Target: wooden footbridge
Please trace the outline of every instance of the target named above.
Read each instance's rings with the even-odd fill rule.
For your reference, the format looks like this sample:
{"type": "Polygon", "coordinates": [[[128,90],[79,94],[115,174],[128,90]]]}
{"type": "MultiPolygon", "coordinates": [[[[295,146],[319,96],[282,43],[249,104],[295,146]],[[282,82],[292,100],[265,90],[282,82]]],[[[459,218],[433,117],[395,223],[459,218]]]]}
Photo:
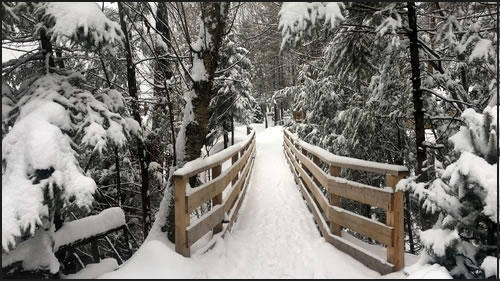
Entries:
{"type": "MultiPolygon", "coordinates": [[[[285,129],[283,140],[283,152],[300,191],[324,239],[338,249],[348,254],[369,268],[383,274],[398,271],[404,267],[404,206],[403,193],[394,191],[398,181],[409,174],[406,167],[337,156],[301,140],[285,129]],[[374,239],[387,247],[387,258],[382,258],[341,237],[342,227],[374,239]],[[340,203],[343,197],[386,210],[386,220],[385,224],[341,208],[340,203]],[[350,169],[385,175],[385,187],[375,187],[340,178],[341,169],[350,169]]],[[[245,140],[205,159],[199,159],[188,163],[174,174],[175,188],[175,246],[176,252],[186,257],[190,257],[193,244],[209,232],[223,236],[233,227],[244,198],[253,168],[256,151],[255,131],[247,131],[248,135],[245,140]],[[188,187],[189,179],[202,173],[209,173],[211,180],[195,188],[188,187]],[[192,214],[193,210],[212,199],[212,210],[195,220],[192,214]],[[230,159],[232,164],[224,169],[223,164],[230,159]]]]}

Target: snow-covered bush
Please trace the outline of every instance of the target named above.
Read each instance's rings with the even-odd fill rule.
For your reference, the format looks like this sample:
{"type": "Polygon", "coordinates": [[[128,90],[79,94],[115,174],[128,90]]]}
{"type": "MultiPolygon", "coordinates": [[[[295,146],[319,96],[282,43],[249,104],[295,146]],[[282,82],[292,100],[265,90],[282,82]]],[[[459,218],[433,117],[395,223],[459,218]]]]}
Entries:
{"type": "Polygon", "coordinates": [[[423,205],[428,212],[439,213],[439,219],[432,229],[421,232],[420,237],[425,247],[429,263],[437,263],[446,267],[454,277],[463,278],[482,278],[484,271],[481,267],[486,257],[495,255],[498,246],[497,242],[499,238],[496,233],[497,211],[498,206],[497,197],[497,183],[496,179],[499,159],[497,137],[498,128],[496,112],[497,108],[493,106],[486,108],[482,114],[470,109],[465,110],[461,115],[465,123],[456,134],[449,139],[454,145],[454,150],[460,153],[458,160],[443,169],[437,169],[439,177],[430,183],[427,189],[426,183],[416,183],[411,179],[403,180],[398,185],[398,189],[411,190],[419,199],[424,201],[423,205]]]}
{"type": "MultiPolygon", "coordinates": [[[[19,99],[12,110],[17,110],[17,119],[2,141],[2,250],[7,254],[19,244],[50,247],[43,252],[53,254],[52,248],[53,234],[56,229],[61,226],[67,214],[73,210],[89,211],[92,205],[97,184],[84,172],[79,163],[81,156],[87,154],[101,153],[107,149],[109,144],[124,146],[130,134],[141,130],[133,119],[121,116],[124,112],[124,100],[117,90],[107,89],[93,93],[85,89],[85,81],[81,74],[70,72],[66,75],[48,74],[29,81],[21,87],[16,95],[19,99]],[[23,242],[33,236],[49,241],[42,244],[31,242],[27,244],[23,242]]],[[[48,267],[52,273],[57,272],[59,265],[51,263],[48,267]]],[[[58,262],[52,256],[44,260],[58,262]]],[[[27,256],[33,253],[26,249],[27,256]]]]}
{"type": "Polygon", "coordinates": [[[40,13],[45,21],[45,25],[49,27],[48,33],[56,44],[70,41],[74,43],[82,43],[87,47],[91,47],[102,48],[108,44],[121,42],[122,33],[119,24],[107,18],[104,14],[99,6],[96,2],[82,2],[78,3],[70,2],[42,2],[37,5],[35,12],[40,13]]]}

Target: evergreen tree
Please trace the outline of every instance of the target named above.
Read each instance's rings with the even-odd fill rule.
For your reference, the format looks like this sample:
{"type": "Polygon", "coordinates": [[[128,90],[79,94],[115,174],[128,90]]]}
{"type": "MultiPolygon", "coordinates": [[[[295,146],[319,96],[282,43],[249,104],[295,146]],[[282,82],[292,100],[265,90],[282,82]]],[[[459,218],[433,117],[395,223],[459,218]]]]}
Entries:
{"type": "Polygon", "coordinates": [[[420,235],[426,251],[425,262],[441,264],[447,268],[455,278],[483,278],[481,266],[485,258],[489,256],[495,256],[497,250],[499,237],[497,231],[497,189],[496,174],[498,170],[499,155],[498,150],[498,142],[497,106],[492,106],[485,109],[483,113],[477,113],[472,109],[466,109],[461,115],[465,123],[456,134],[449,139],[454,145],[454,150],[460,154],[458,160],[443,168],[438,166],[437,172],[439,177],[433,181],[427,189],[423,183],[416,184],[410,179],[402,181],[397,187],[406,190],[410,190],[424,202],[423,206],[430,212],[439,214],[439,218],[433,228],[422,232],[420,235]]]}

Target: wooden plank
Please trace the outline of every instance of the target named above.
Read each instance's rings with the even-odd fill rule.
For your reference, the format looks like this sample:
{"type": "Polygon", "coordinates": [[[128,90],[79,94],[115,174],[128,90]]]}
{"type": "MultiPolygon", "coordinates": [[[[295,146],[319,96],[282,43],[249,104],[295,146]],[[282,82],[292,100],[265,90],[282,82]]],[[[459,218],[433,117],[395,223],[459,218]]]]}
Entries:
{"type": "Polygon", "coordinates": [[[363,203],[373,206],[381,208],[388,209],[391,203],[391,199],[393,193],[373,186],[362,184],[352,181],[337,177],[333,177],[330,185],[329,186],[329,193],[337,195],[341,197],[347,198],[363,203]]]}
{"type": "Polygon", "coordinates": [[[356,214],[338,207],[329,207],[329,221],[332,221],[344,227],[349,228],[352,230],[374,239],[381,243],[387,245],[391,245],[392,241],[393,228],[380,223],[373,220],[356,214]]]}
{"type": "Polygon", "coordinates": [[[307,157],[303,154],[295,147],[291,146],[292,155],[293,153],[300,161],[303,167],[305,166],[313,175],[323,186],[328,186],[329,182],[328,175],[324,172],[312,162],[312,160],[307,157]]]}
{"type": "MultiPolygon", "coordinates": [[[[326,150],[308,143],[301,141],[302,144],[308,144],[304,145],[299,144],[300,147],[306,151],[320,158],[323,162],[327,163],[332,166],[370,172],[385,175],[389,174],[392,175],[403,177],[408,175],[408,170],[400,170],[405,167],[397,165],[390,165],[383,163],[379,163],[372,161],[334,155],[326,150]],[[307,146],[314,147],[313,150],[307,146]],[[328,154],[328,157],[324,156],[328,154]]],[[[291,133],[287,130],[286,129],[284,134],[291,137],[291,133]]]]}
{"type": "Polygon", "coordinates": [[[222,222],[224,218],[224,209],[222,205],[217,205],[209,212],[204,215],[198,220],[187,228],[186,233],[187,231],[187,244],[189,248],[198,240],[218,224],[222,222]]]}
{"type": "MultiPolygon", "coordinates": [[[[386,218],[386,224],[394,228],[392,239],[392,244],[389,244],[387,248],[387,258],[388,262],[394,264],[394,271],[397,271],[403,268],[405,263],[404,259],[404,201],[403,192],[399,191],[394,193],[391,206],[387,211],[386,218]]],[[[401,178],[394,176],[390,175],[386,175],[386,185],[395,189],[396,184],[398,183],[401,178]]]]}
{"type": "MultiPolygon", "coordinates": [[[[239,198],[235,204],[235,206],[231,215],[229,224],[228,225],[228,230],[229,232],[232,228],[232,227],[237,219],[238,213],[243,201],[246,194],[251,174],[249,173],[247,177],[245,179],[242,190],[240,194],[239,198]]],[[[250,167],[250,171],[253,171],[253,168],[255,160],[255,141],[253,144],[253,153],[251,159],[250,167]]]]}
{"type": "Polygon", "coordinates": [[[180,254],[185,257],[190,257],[190,248],[187,244],[186,228],[189,224],[189,213],[187,213],[186,204],[186,188],[187,178],[180,177],[178,176],[174,176],[175,200],[175,244],[176,252],[180,254]]]}
{"type": "Polygon", "coordinates": [[[304,183],[308,189],[309,189],[322,211],[326,214],[328,213],[328,203],[327,199],[324,195],[320,190],[318,186],[314,183],[312,178],[308,176],[306,172],[295,162],[294,165],[304,183]]]}
{"type": "MultiPolygon", "coordinates": [[[[320,169],[321,169],[320,166],[320,158],[315,155],[312,155],[312,160],[315,165],[320,169]]],[[[316,177],[313,177],[313,179],[316,184],[316,185],[320,186],[321,184],[316,177]]]]}
{"type": "MultiPolygon", "coordinates": [[[[341,197],[334,193],[332,193],[330,188],[328,188],[330,196],[330,205],[340,207],[341,205],[341,197]]],[[[335,235],[340,236],[341,234],[342,226],[331,221],[329,221],[330,227],[330,232],[335,235]]],[[[329,170],[330,175],[335,177],[339,177],[341,172],[341,168],[339,167],[331,166],[330,165],[329,170]]]]}
{"type": "MultiPolygon", "coordinates": [[[[221,174],[222,169],[222,165],[219,165],[212,168],[212,179],[216,178],[217,177],[221,174]]],[[[222,192],[214,197],[213,198],[213,206],[222,204],[223,198],[222,192]]],[[[221,222],[214,227],[213,232],[215,234],[220,232],[221,230],[222,232],[222,222],[221,222]]]]}
{"type": "Polygon", "coordinates": [[[227,170],[223,172],[220,176],[205,184],[197,188],[200,188],[187,196],[187,208],[188,212],[191,212],[205,202],[206,202],[214,197],[218,194],[222,193],[224,190],[232,180],[243,167],[251,152],[247,151],[243,158],[238,159],[238,161],[227,170]]]}
{"type": "MultiPolygon", "coordinates": [[[[231,164],[233,165],[237,162],[240,157],[239,154],[234,154],[236,155],[233,155],[231,164]]],[[[231,183],[232,181],[232,185],[234,185],[238,179],[239,175],[239,174],[240,173],[236,173],[234,177],[233,176],[231,183]]],[[[238,169],[238,172],[239,172],[240,169],[238,169]]],[[[247,161],[245,160],[244,160],[245,162],[247,161]]]]}
{"type": "MultiPolygon", "coordinates": [[[[217,153],[208,157],[203,159],[204,162],[208,162],[209,164],[200,167],[194,168],[187,168],[189,169],[182,168],[176,171],[174,175],[179,177],[188,178],[219,165],[223,164],[226,161],[234,156],[234,155],[239,153],[246,146],[250,143],[255,140],[255,131],[252,131],[250,136],[243,141],[236,144],[235,145],[241,146],[237,150],[222,158],[218,159],[218,158],[217,153]],[[217,159],[216,161],[210,159],[217,159]]],[[[232,145],[227,149],[234,149],[232,145]]],[[[196,159],[192,161],[197,161],[196,159]]]]}
{"type": "Polygon", "coordinates": [[[315,220],[318,225],[323,236],[327,233],[326,227],[326,223],[322,217],[319,210],[314,203],[314,202],[311,196],[307,190],[305,186],[304,182],[302,178],[299,178],[299,189],[303,196],[306,200],[306,203],[309,207],[309,209],[313,215],[314,220],[315,220]]]}
{"type": "Polygon", "coordinates": [[[383,261],[373,255],[369,254],[369,253],[346,240],[338,236],[329,234],[325,236],[326,240],[338,249],[345,253],[349,255],[367,267],[373,270],[378,272],[383,275],[388,274],[394,271],[394,266],[391,264],[383,261]]]}
{"type": "MultiPolygon", "coordinates": [[[[224,209],[227,214],[232,207],[233,207],[235,200],[237,197],[245,181],[250,170],[250,162],[252,159],[252,157],[249,157],[246,164],[244,169],[242,172],[242,176],[237,182],[234,186],[233,189],[230,194],[226,199],[224,205],[224,209]]],[[[253,155],[255,148],[255,146],[251,146],[251,155],[253,155]]]]}

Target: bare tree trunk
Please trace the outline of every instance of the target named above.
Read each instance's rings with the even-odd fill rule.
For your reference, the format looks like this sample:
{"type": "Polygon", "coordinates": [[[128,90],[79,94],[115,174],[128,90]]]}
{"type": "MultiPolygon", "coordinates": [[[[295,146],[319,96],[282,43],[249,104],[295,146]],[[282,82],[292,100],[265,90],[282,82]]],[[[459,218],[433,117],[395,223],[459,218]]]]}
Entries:
{"type": "Polygon", "coordinates": [[[420,70],[419,49],[418,45],[417,22],[415,7],[415,2],[407,2],[408,11],[409,25],[410,30],[409,34],[410,44],[410,58],[412,73],[413,100],[414,108],[415,129],[416,139],[416,146],[417,164],[416,175],[419,175],[418,181],[423,182],[427,180],[427,177],[423,170],[423,164],[426,159],[426,149],[423,144],[425,140],[424,116],[423,103],[423,96],[420,87],[421,83],[420,70]]]}
{"type": "MultiPolygon", "coordinates": [[[[124,35],[124,41],[126,53],[127,75],[127,82],[130,95],[132,99],[131,109],[134,120],[141,124],[141,118],[139,110],[137,84],[135,70],[135,66],[132,59],[132,51],[129,40],[129,35],[124,17],[125,11],[120,1],[118,4],[121,29],[124,35]]],[[[137,141],[137,150],[140,166],[142,183],[141,184],[142,211],[143,227],[143,235],[145,238],[149,231],[150,225],[149,196],[148,192],[149,186],[149,178],[148,169],[146,161],[146,152],[144,144],[142,140],[138,138],[137,141]]]]}
{"type": "MultiPolygon", "coordinates": [[[[171,133],[171,139],[173,146],[173,166],[177,165],[176,164],[176,151],[175,147],[176,145],[174,121],[173,110],[173,104],[171,100],[170,90],[167,86],[166,80],[170,79],[173,74],[167,59],[165,58],[159,58],[158,61],[156,75],[162,75],[154,79],[159,79],[163,78],[162,81],[164,86],[164,90],[167,101],[169,118],[169,122],[171,133]]],[[[163,34],[163,41],[170,40],[171,37],[168,25],[168,13],[167,6],[166,2],[158,2],[157,12],[157,16],[156,29],[163,34]]],[[[156,89],[154,90],[160,91],[160,89],[156,89]]]]}

